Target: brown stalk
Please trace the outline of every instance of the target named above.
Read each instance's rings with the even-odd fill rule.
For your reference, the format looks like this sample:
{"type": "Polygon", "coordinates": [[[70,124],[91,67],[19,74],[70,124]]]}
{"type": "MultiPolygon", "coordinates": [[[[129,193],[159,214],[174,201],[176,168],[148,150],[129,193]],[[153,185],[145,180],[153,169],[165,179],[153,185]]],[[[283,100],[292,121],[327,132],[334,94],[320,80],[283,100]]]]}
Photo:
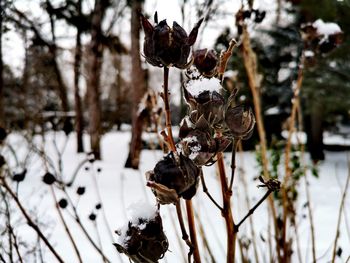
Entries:
{"type": "Polygon", "coordinates": [[[48,240],[45,236],[41,231],[39,227],[31,218],[16,195],[11,189],[4,178],[1,178],[2,184],[7,191],[11,196],[26,219],[29,226],[37,233],[39,238],[43,241],[48,248],[59,262],[61,263],[65,262],[63,260],[48,240]]]}
{"type": "Polygon", "coordinates": [[[55,207],[57,211],[62,224],[69,238],[79,261],[81,263],[83,262],[78,248],[75,242],[67,224],[58,205],[57,199],[52,184],[50,187],[53,198],[55,203],[55,207]]]}
{"type": "MultiPolygon", "coordinates": [[[[244,25],[243,28],[242,38],[243,56],[244,63],[248,78],[249,86],[252,93],[253,99],[256,122],[259,136],[261,151],[262,160],[263,166],[263,172],[265,179],[269,179],[270,177],[268,169],[267,151],[267,147],[265,130],[262,118],[261,105],[260,99],[258,79],[257,66],[257,60],[255,52],[253,51],[251,47],[249,34],[247,30],[246,25],[244,25]]],[[[277,214],[275,206],[273,200],[272,196],[269,196],[268,201],[270,209],[272,214],[275,233],[276,250],[278,257],[278,262],[282,262],[280,251],[280,246],[278,238],[279,230],[277,224],[277,214]]]]}
{"type": "Polygon", "coordinates": [[[172,152],[176,152],[176,150],[172,132],[170,108],[169,101],[168,79],[169,77],[169,69],[168,67],[164,67],[164,76],[163,93],[163,97],[165,108],[165,118],[167,131],[168,141],[167,141],[172,152]]]}
{"type": "MultiPolygon", "coordinates": [[[[288,248],[286,240],[286,236],[288,215],[288,211],[287,207],[288,201],[287,189],[292,172],[289,165],[290,159],[290,154],[292,146],[291,140],[293,132],[295,131],[295,124],[297,112],[298,104],[298,100],[300,92],[302,86],[303,76],[304,60],[304,56],[302,56],[301,61],[299,68],[297,82],[294,88],[294,92],[292,102],[292,106],[291,115],[289,121],[289,130],[287,142],[285,148],[285,168],[284,187],[282,187],[283,209],[283,225],[282,234],[284,257],[287,257],[288,253],[288,248]]],[[[316,257],[313,248],[313,259],[315,263],[316,257]]],[[[313,245],[314,248],[314,242],[313,245]]]]}
{"type": "Polygon", "coordinates": [[[217,154],[217,165],[219,173],[221,185],[223,201],[223,206],[222,215],[225,220],[227,232],[227,263],[233,263],[235,260],[235,252],[236,234],[234,222],[232,214],[231,205],[230,200],[233,192],[229,191],[226,174],[224,163],[223,155],[222,151],[217,154]]]}
{"type": "Polygon", "coordinates": [[[337,248],[337,244],[340,232],[340,227],[343,209],[344,209],[345,202],[348,186],[349,188],[350,176],[350,161],[348,157],[348,175],[346,181],[345,187],[342,196],[341,203],[339,208],[337,224],[336,229],[336,235],[334,241],[332,257],[332,261],[330,262],[334,263],[335,261],[337,248]]]}
{"type": "MultiPolygon", "coordinates": [[[[165,108],[166,125],[167,131],[167,137],[166,135],[168,146],[169,144],[170,150],[174,153],[176,153],[176,149],[172,132],[171,117],[169,101],[168,78],[169,80],[169,69],[168,67],[164,67],[164,76],[163,93],[163,97],[165,108]]],[[[192,245],[194,252],[193,250],[194,259],[196,263],[200,263],[201,262],[199,253],[198,248],[197,240],[196,236],[195,223],[192,204],[191,200],[186,200],[186,206],[189,228],[190,236],[192,245]]]]}

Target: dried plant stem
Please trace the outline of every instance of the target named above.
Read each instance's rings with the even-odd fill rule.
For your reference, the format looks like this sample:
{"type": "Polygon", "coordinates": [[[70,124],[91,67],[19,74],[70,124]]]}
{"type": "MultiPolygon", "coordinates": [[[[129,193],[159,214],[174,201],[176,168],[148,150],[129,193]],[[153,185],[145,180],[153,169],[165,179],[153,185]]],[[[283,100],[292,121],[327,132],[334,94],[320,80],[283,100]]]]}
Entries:
{"type": "MultiPolygon", "coordinates": [[[[283,225],[282,234],[284,257],[287,257],[289,254],[288,249],[288,245],[286,241],[287,237],[286,238],[287,224],[288,216],[289,216],[287,207],[289,202],[287,193],[288,191],[289,182],[292,172],[292,171],[289,165],[290,159],[290,155],[292,146],[291,139],[294,132],[298,106],[298,100],[300,92],[302,86],[303,76],[304,60],[304,56],[302,56],[301,61],[299,67],[298,76],[296,84],[294,88],[292,103],[291,115],[289,119],[289,131],[287,141],[285,148],[285,168],[284,187],[282,187],[283,211],[283,225]]],[[[314,251],[314,244],[313,246],[313,259],[315,262],[316,258],[314,251]]]]}
{"type": "Polygon", "coordinates": [[[218,79],[222,82],[225,70],[226,70],[227,65],[228,61],[232,54],[234,48],[237,44],[237,43],[235,39],[232,39],[229,44],[229,46],[227,50],[222,52],[220,55],[220,62],[217,71],[217,75],[218,79]]]}
{"type": "Polygon", "coordinates": [[[59,262],[61,263],[65,262],[63,260],[48,240],[45,236],[41,231],[39,227],[31,218],[26,211],[16,195],[11,189],[4,178],[0,178],[2,182],[2,185],[7,191],[11,196],[26,219],[29,226],[37,233],[39,237],[45,244],[59,262]]]}
{"type": "MultiPolygon", "coordinates": [[[[175,233],[178,243],[179,247],[181,251],[181,254],[183,258],[184,262],[185,262],[187,258],[186,257],[185,248],[184,250],[183,242],[177,231],[176,230],[175,233]]],[[[173,229],[175,230],[176,228],[176,223],[174,218],[171,212],[170,211],[169,206],[167,206],[168,210],[167,210],[172,226],[173,224],[173,229]]]]}
{"type": "Polygon", "coordinates": [[[180,200],[175,204],[176,208],[177,215],[179,222],[182,235],[182,238],[186,243],[189,246],[190,250],[188,254],[188,263],[190,263],[190,260],[193,253],[194,248],[190,240],[185,227],[183,219],[181,205],[180,200]]]}
{"type": "Polygon", "coordinates": [[[167,142],[172,152],[176,152],[176,150],[173,137],[172,130],[171,118],[169,100],[168,80],[169,78],[169,69],[168,67],[164,67],[164,76],[163,93],[163,97],[165,108],[165,116],[167,132],[168,139],[167,142]]]}
{"type": "MultiPolygon", "coordinates": [[[[249,218],[250,228],[251,232],[253,249],[256,263],[259,263],[259,259],[257,246],[256,241],[256,236],[254,226],[253,217],[251,217],[249,218]]],[[[245,196],[245,200],[247,209],[249,209],[251,207],[250,202],[250,200],[248,192],[248,187],[244,172],[243,168],[242,169],[240,170],[242,174],[241,178],[243,185],[245,196]]],[[[242,151],[243,151],[241,142],[240,140],[237,144],[238,150],[240,154],[239,154],[241,158],[240,157],[240,162],[241,166],[244,167],[244,161],[242,151]]]]}
{"type": "Polygon", "coordinates": [[[224,163],[223,155],[222,151],[217,154],[217,164],[220,178],[221,186],[223,201],[223,206],[222,215],[225,219],[227,234],[227,263],[231,263],[235,262],[235,252],[236,234],[234,222],[232,214],[231,206],[231,202],[230,202],[232,194],[229,190],[227,180],[224,163]]]}
{"type": "MultiPolygon", "coordinates": [[[[174,141],[172,132],[171,117],[169,101],[168,78],[169,80],[169,68],[164,66],[164,76],[163,93],[163,97],[165,108],[165,113],[167,133],[167,142],[171,151],[176,153],[176,149],[174,141]]],[[[194,259],[196,263],[200,263],[201,262],[199,253],[198,248],[197,240],[196,236],[195,223],[192,204],[191,200],[186,200],[186,205],[187,215],[189,227],[190,236],[193,250],[194,259]]],[[[181,205],[177,205],[177,211],[179,206],[181,205]]],[[[184,229],[184,225],[182,229],[184,229]]]]}
{"type": "Polygon", "coordinates": [[[189,230],[191,242],[193,246],[193,250],[194,262],[196,263],[200,263],[201,261],[199,252],[197,239],[196,232],[194,214],[192,205],[192,201],[191,200],[187,200],[185,201],[186,205],[187,217],[189,226],[189,230]]]}
{"type": "Polygon", "coordinates": [[[350,178],[350,162],[348,159],[348,175],[346,181],[345,187],[342,196],[341,203],[339,208],[337,224],[336,229],[336,235],[334,241],[332,257],[332,261],[330,262],[334,263],[335,261],[337,248],[337,244],[340,232],[339,230],[340,228],[341,220],[346,198],[347,190],[349,186],[350,178]]]}
{"type": "MultiPolygon", "coordinates": [[[[258,78],[257,67],[257,60],[255,52],[253,51],[251,47],[249,34],[245,24],[243,27],[242,43],[244,63],[248,78],[249,86],[252,93],[254,106],[255,115],[259,137],[260,143],[262,160],[263,168],[263,172],[265,179],[269,179],[270,177],[268,169],[267,151],[267,147],[265,130],[262,118],[260,97],[259,90],[258,78]]],[[[271,195],[268,199],[269,206],[272,214],[273,222],[275,233],[276,250],[278,257],[278,262],[282,262],[280,251],[280,244],[278,238],[279,234],[279,230],[277,224],[277,214],[275,206],[271,195]]]]}
{"type": "Polygon", "coordinates": [[[62,224],[68,236],[69,240],[70,240],[75,252],[80,263],[82,263],[83,262],[78,248],[75,242],[67,224],[64,218],[60,209],[57,204],[58,204],[55,192],[54,191],[52,184],[50,187],[51,191],[55,204],[55,206],[62,224]]]}
{"type": "Polygon", "coordinates": [[[231,163],[231,177],[229,187],[229,191],[233,192],[232,191],[232,189],[234,181],[235,169],[236,167],[235,162],[237,147],[240,141],[239,139],[234,139],[232,143],[231,163]]]}
{"type": "Polygon", "coordinates": [[[207,188],[203,174],[203,172],[201,168],[200,176],[202,184],[203,191],[209,198],[217,208],[221,211],[224,209],[216,202],[216,201],[209,192],[207,188]]]}

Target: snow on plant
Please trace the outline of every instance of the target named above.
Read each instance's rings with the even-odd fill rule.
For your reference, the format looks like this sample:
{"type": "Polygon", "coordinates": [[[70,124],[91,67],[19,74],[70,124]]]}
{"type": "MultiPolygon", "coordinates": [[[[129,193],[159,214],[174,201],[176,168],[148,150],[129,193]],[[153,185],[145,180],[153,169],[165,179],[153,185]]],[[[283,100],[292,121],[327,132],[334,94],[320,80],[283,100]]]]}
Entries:
{"type": "MultiPolygon", "coordinates": [[[[154,169],[146,173],[147,184],[151,189],[159,205],[175,204],[183,239],[189,247],[188,258],[189,263],[193,254],[195,262],[200,262],[200,256],[196,236],[194,213],[191,200],[196,193],[200,179],[202,182],[203,190],[218,208],[226,221],[227,231],[227,262],[234,262],[235,256],[235,238],[240,226],[271,193],[279,189],[279,182],[275,180],[261,181],[268,189],[264,196],[249,212],[242,220],[235,225],[231,210],[231,201],[234,173],[236,147],[239,141],[247,139],[251,136],[255,123],[255,116],[247,105],[236,105],[235,100],[237,90],[228,91],[222,87],[222,81],[227,62],[235,45],[235,41],[231,40],[229,48],[218,57],[215,51],[206,49],[195,50],[189,60],[191,46],[195,43],[198,31],[203,19],[199,20],[189,35],[175,21],[171,29],[164,20],[158,23],[158,17],[157,12],[154,17],[155,23],[154,27],[143,15],[141,21],[145,32],[144,55],[146,60],[150,65],[164,68],[164,80],[162,97],[164,104],[166,129],[161,132],[169,152],[155,165],[154,169]],[[179,132],[179,142],[174,142],[170,115],[168,82],[169,70],[172,66],[185,70],[188,80],[183,83],[184,96],[188,105],[188,114],[181,122],[179,132]],[[202,165],[210,165],[218,163],[222,188],[223,204],[219,205],[213,198],[206,188],[202,169],[202,165]],[[223,160],[223,151],[232,143],[232,169],[231,178],[228,183],[223,160]],[[185,199],[190,235],[189,239],[182,215],[181,206],[182,199],[185,199]]],[[[136,221],[129,221],[125,228],[119,233],[120,237],[116,247],[119,252],[124,253],[134,262],[156,262],[163,256],[168,246],[166,237],[162,231],[161,219],[158,210],[154,219],[146,220],[139,216],[136,221]],[[148,223],[156,224],[155,231],[148,231],[146,235],[144,231],[148,229],[148,223]],[[161,245],[155,250],[156,244],[161,245]]]]}

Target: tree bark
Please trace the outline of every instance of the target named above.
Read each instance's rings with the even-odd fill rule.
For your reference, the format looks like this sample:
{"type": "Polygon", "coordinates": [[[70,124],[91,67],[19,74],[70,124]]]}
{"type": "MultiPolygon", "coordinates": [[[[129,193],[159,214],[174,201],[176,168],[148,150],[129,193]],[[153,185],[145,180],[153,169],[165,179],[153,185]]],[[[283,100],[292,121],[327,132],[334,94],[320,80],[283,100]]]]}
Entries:
{"type": "Polygon", "coordinates": [[[132,119],[132,136],[130,146],[129,154],[124,167],[138,169],[142,143],[141,137],[143,128],[143,119],[138,113],[138,106],[142,98],[146,91],[147,87],[145,83],[144,73],[141,65],[140,50],[140,31],[141,27],[139,17],[142,7],[142,0],[134,0],[131,4],[131,9],[132,14],[131,19],[131,51],[132,69],[131,76],[132,96],[133,100],[132,119]]]}
{"type": "Polygon", "coordinates": [[[3,20],[3,0],[0,0],[0,4],[1,8],[0,13],[1,11],[0,18],[0,127],[5,125],[4,114],[4,109],[3,98],[4,94],[3,87],[4,84],[3,79],[3,62],[2,57],[3,59],[2,52],[2,32],[3,26],[2,28],[3,20]]]}
{"type": "Polygon", "coordinates": [[[96,0],[92,17],[91,41],[90,48],[90,63],[89,78],[88,91],[89,111],[90,121],[89,126],[90,138],[91,150],[94,154],[96,159],[101,159],[100,143],[101,131],[101,113],[100,90],[100,77],[102,64],[103,52],[103,48],[101,44],[102,36],[102,22],[108,2],[107,0],[96,0]]]}
{"type": "MultiPolygon", "coordinates": [[[[75,107],[75,111],[76,115],[75,122],[75,126],[77,137],[77,153],[84,152],[83,137],[83,120],[82,105],[81,98],[79,92],[80,66],[81,68],[82,52],[81,37],[82,31],[81,29],[78,25],[77,29],[76,42],[75,56],[74,67],[74,87],[75,107]]],[[[82,0],[78,0],[77,4],[78,12],[78,16],[80,16],[82,12],[82,0]]]]}

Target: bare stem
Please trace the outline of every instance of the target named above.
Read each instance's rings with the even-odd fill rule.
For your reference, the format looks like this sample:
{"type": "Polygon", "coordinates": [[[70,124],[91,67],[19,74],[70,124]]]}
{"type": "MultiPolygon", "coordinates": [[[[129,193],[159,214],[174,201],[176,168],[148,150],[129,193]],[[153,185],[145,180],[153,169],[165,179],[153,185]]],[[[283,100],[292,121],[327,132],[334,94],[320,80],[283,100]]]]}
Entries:
{"type": "Polygon", "coordinates": [[[237,162],[235,162],[237,147],[239,143],[239,140],[235,139],[234,139],[232,143],[232,147],[231,162],[231,177],[229,187],[229,191],[233,192],[232,191],[232,190],[234,179],[236,165],[234,164],[237,162]]]}
{"type": "Polygon", "coordinates": [[[258,207],[264,202],[273,191],[272,190],[268,190],[265,194],[249,211],[243,219],[236,225],[235,226],[235,231],[238,232],[239,230],[239,228],[248,217],[253,214],[258,207]]]}
{"type": "Polygon", "coordinates": [[[235,227],[232,215],[231,207],[231,203],[230,201],[232,192],[228,191],[228,186],[227,182],[225,169],[224,164],[223,155],[222,151],[217,154],[217,163],[219,172],[223,201],[223,205],[222,216],[224,217],[226,225],[227,233],[227,263],[233,263],[235,260],[235,246],[236,236],[235,227]]]}
{"type": "Polygon", "coordinates": [[[196,232],[194,214],[192,205],[192,201],[190,200],[186,200],[186,206],[189,229],[191,241],[193,245],[194,251],[193,249],[194,261],[196,263],[200,263],[201,261],[199,252],[198,247],[196,232]]]}
{"type": "Polygon", "coordinates": [[[200,176],[202,184],[203,191],[209,198],[217,208],[218,208],[221,212],[223,209],[215,200],[209,192],[206,185],[202,170],[201,171],[200,176]]]}
{"type": "MultiPolygon", "coordinates": [[[[260,99],[258,78],[257,67],[257,60],[255,52],[253,51],[251,47],[249,34],[245,25],[243,27],[243,37],[242,42],[244,63],[248,78],[249,85],[253,98],[254,107],[255,115],[257,126],[260,142],[261,152],[263,167],[263,171],[265,179],[269,179],[270,177],[268,169],[267,151],[267,147],[265,130],[262,118],[261,106],[260,99]]],[[[272,214],[275,233],[276,250],[278,257],[278,262],[282,263],[282,259],[280,251],[280,244],[278,239],[279,233],[277,222],[277,214],[275,206],[273,200],[270,195],[268,200],[269,206],[272,214]]]]}
{"type": "Polygon", "coordinates": [[[340,230],[339,232],[341,222],[342,214],[344,208],[347,191],[348,187],[349,187],[350,177],[350,162],[348,159],[348,169],[349,169],[347,178],[344,190],[342,196],[341,203],[339,208],[337,224],[336,230],[336,234],[333,247],[332,262],[333,263],[335,262],[337,248],[337,244],[340,232],[340,230]]]}
{"type": "Polygon", "coordinates": [[[60,218],[62,224],[70,240],[75,252],[80,263],[82,263],[83,262],[78,248],[75,242],[67,224],[64,218],[60,209],[57,205],[58,202],[57,201],[56,195],[54,191],[52,184],[50,188],[54,200],[56,209],[60,218]]]}
{"type": "Polygon", "coordinates": [[[184,223],[182,213],[181,205],[180,200],[175,204],[176,207],[177,215],[179,222],[182,235],[182,238],[186,243],[189,247],[188,259],[188,263],[192,262],[190,260],[194,249],[192,244],[187,233],[184,223]]]}
{"type": "Polygon", "coordinates": [[[163,92],[163,96],[165,108],[165,112],[166,124],[168,140],[167,141],[171,151],[174,152],[176,152],[176,150],[172,132],[170,108],[169,101],[168,79],[169,77],[169,69],[168,67],[164,67],[164,77],[163,92]]]}

